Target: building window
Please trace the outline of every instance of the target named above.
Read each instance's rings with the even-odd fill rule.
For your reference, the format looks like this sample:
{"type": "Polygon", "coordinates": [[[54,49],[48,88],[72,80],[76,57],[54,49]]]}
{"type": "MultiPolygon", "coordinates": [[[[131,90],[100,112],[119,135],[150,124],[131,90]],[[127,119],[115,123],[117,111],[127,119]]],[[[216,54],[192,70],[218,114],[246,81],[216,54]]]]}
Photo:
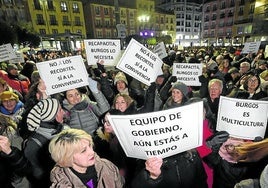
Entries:
{"type": "Polygon", "coordinates": [[[58,30],[56,29],[52,29],[52,33],[54,34],[58,34],[58,30]]]}
{"type": "Polygon", "coordinates": [[[54,6],[53,5],[53,0],[47,0],[47,4],[48,10],[55,10],[54,6]]]}
{"type": "Polygon", "coordinates": [[[77,26],[81,26],[82,25],[80,19],[80,17],[75,17],[75,25],[77,26]]]}
{"type": "Polygon", "coordinates": [[[68,16],[63,16],[63,25],[65,26],[70,25],[70,22],[68,16]]]}
{"type": "Polygon", "coordinates": [[[104,8],[104,15],[109,15],[109,12],[108,8],[104,8]]]}
{"type": "Polygon", "coordinates": [[[66,2],[61,2],[60,5],[62,13],[63,12],[67,12],[68,11],[66,2]]]}
{"type": "Polygon", "coordinates": [[[41,8],[40,1],[38,0],[34,0],[34,8],[37,10],[41,10],[41,8]]]}
{"type": "Polygon", "coordinates": [[[71,33],[70,30],[71,29],[65,29],[65,33],[67,34],[71,33]]]}
{"type": "Polygon", "coordinates": [[[45,35],[46,34],[46,30],[44,29],[39,29],[39,32],[41,35],[45,35]]]}
{"type": "Polygon", "coordinates": [[[56,16],[55,15],[51,15],[49,16],[50,18],[50,24],[53,25],[58,25],[56,20],[56,16]]]}
{"type": "Polygon", "coordinates": [[[72,5],[73,9],[74,14],[75,13],[79,13],[80,12],[79,9],[78,3],[73,3],[73,7],[72,5]]]}
{"type": "Polygon", "coordinates": [[[36,15],[37,19],[37,25],[44,25],[45,24],[44,19],[42,14],[38,14],[36,15]]]}
{"type": "Polygon", "coordinates": [[[95,13],[96,15],[100,15],[100,7],[95,7],[95,13]]]}

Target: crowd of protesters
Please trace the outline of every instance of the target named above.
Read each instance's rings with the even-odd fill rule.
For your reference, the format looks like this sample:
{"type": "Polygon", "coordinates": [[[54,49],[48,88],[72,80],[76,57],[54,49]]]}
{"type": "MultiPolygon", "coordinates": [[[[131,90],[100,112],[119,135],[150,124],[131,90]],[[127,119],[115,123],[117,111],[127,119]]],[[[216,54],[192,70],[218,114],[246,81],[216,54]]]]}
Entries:
{"type": "Polygon", "coordinates": [[[14,64],[7,62],[1,62],[0,70],[0,187],[23,187],[28,188],[42,187],[46,188],[51,187],[125,188],[163,188],[168,187],[173,188],[237,188],[241,187],[268,188],[268,158],[267,128],[263,138],[258,136],[253,140],[249,140],[231,137],[227,131],[216,131],[216,125],[219,106],[220,96],[241,99],[259,100],[268,101],[268,62],[263,50],[253,54],[242,54],[239,47],[219,48],[221,47],[189,48],[180,51],[171,45],[167,50],[168,55],[163,60],[162,70],[163,74],[157,76],[156,80],[147,86],[130,76],[114,67],[107,69],[103,64],[102,60],[98,62],[96,67],[89,66],[83,52],[70,53],[58,51],[28,52],[24,54],[24,62],[14,64]],[[144,160],[127,157],[108,119],[108,115],[127,115],[158,111],[187,105],[202,100],[204,105],[203,130],[203,142],[202,146],[165,158],[154,157],[144,160]],[[37,63],[67,56],[82,55],[88,74],[88,86],[72,89],[49,96],[46,93],[46,87],[36,67],[37,63]],[[187,86],[172,75],[172,66],[177,63],[198,63],[203,65],[202,73],[199,77],[200,86],[187,86]]]}

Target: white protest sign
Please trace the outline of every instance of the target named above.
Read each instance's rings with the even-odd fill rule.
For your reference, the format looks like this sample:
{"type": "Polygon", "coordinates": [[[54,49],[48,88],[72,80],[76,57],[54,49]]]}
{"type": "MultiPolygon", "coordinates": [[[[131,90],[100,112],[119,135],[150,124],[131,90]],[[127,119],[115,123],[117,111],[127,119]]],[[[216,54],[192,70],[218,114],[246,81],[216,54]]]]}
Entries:
{"type": "Polygon", "coordinates": [[[203,129],[203,102],[198,102],[192,104],[161,111],[142,114],[130,115],[111,115],[107,117],[112,126],[118,139],[126,154],[129,157],[144,159],[154,156],[165,158],[202,145],[203,129]]]}
{"type": "Polygon", "coordinates": [[[262,41],[257,41],[259,42],[248,42],[244,44],[244,48],[242,49],[241,54],[253,53],[257,53],[259,49],[261,42],[262,41]]]}
{"type": "Polygon", "coordinates": [[[266,45],[265,48],[264,55],[266,59],[268,56],[268,45],[266,45]]]}
{"type": "Polygon", "coordinates": [[[126,25],[124,24],[118,24],[116,25],[117,31],[117,37],[120,38],[126,38],[126,25]]]}
{"type": "Polygon", "coordinates": [[[162,59],[166,57],[167,55],[168,57],[167,51],[166,53],[166,48],[164,44],[164,42],[161,42],[159,43],[154,47],[153,52],[157,54],[160,59],[162,59]]]}
{"type": "Polygon", "coordinates": [[[65,91],[71,89],[80,87],[88,85],[88,75],[82,58],[81,55],[76,55],[78,56],[73,56],[42,62],[37,63],[36,65],[41,77],[44,81],[46,85],[47,92],[49,95],[65,91]]]}
{"type": "Polygon", "coordinates": [[[88,40],[84,40],[85,47],[86,51],[87,61],[89,65],[96,65],[96,64],[99,60],[103,60],[104,62],[104,66],[116,66],[114,65],[118,62],[115,61],[120,53],[120,40],[118,39],[90,39],[88,40]]]}
{"type": "Polygon", "coordinates": [[[234,137],[239,138],[254,140],[255,137],[259,136],[264,137],[265,132],[267,124],[268,112],[268,101],[254,100],[241,99],[231,98],[221,96],[220,98],[218,115],[217,122],[217,131],[227,131],[230,135],[234,137]]]}
{"type": "Polygon", "coordinates": [[[202,75],[202,66],[204,66],[200,63],[197,64],[193,63],[174,63],[173,66],[172,76],[176,76],[178,81],[182,82],[188,86],[201,86],[201,84],[198,77],[201,75],[202,75]]]}
{"type": "Polygon", "coordinates": [[[12,45],[9,42],[8,44],[0,45],[0,62],[6,61],[12,59],[16,58],[16,55],[14,50],[13,49],[12,45]]]}
{"type": "Polygon", "coordinates": [[[24,58],[22,52],[15,52],[16,56],[17,57],[10,60],[8,61],[11,63],[15,63],[13,64],[18,63],[23,63],[24,62],[24,58]]]}
{"type": "Polygon", "coordinates": [[[131,40],[128,46],[117,65],[117,68],[121,70],[131,76],[143,83],[149,86],[151,83],[155,81],[158,75],[162,73],[161,67],[163,63],[161,59],[155,54],[134,39],[131,39],[131,40]]]}

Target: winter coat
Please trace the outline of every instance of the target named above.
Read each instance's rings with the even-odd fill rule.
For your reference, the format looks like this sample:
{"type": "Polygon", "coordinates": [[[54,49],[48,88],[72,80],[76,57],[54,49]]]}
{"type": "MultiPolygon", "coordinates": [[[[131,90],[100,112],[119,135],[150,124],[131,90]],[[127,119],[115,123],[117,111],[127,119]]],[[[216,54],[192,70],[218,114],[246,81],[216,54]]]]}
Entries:
{"type": "Polygon", "coordinates": [[[51,158],[48,150],[48,146],[50,141],[57,133],[61,131],[62,127],[62,125],[58,123],[54,122],[41,122],[40,127],[28,137],[26,141],[25,140],[24,153],[25,157],[30,161],[33,170],[31,175],[29,179],[30,179],[31,183],[33,183],[33,187],[37,186],[47,188],[50,181],[49,180],[49,174],[55,163],[54,162],[51,158]],[[42,185],[40,185],[40,182],[42,182],[42,185]]]}
{"type": "Polygon", "coordinates": [[[63,102],[63,106],[67,111],[68,120],[67,124],[72,128],[82,129],[83,130],[92,135],[93,135],[97,128],[98,128],[99,120],[99,116],[110,109],[110,106],[104,95],[100,92],[96,93],[93,93],[94,97],[96,100],[96,102],[91,101],[85,94],[82,95],[82,99],[81,102],[75,105],[71,105],[67,102],[66,98],[63,102]]]}
{"type": "MultiPolygon", "coordinates": [[[[114,164],[109,161],[105,159],[100,158],[96,153],[95,156],[95,167],[97,174],[98,180],[98,184],[97,188],[122,188],[124,185],[124,178],[119,174],[119,170],[118,169],[114,164]]],[[[70,168],[64,168],[56,165],[51,172],[50,179],[52,183],[51,188],[64,188],[69,187],[82,188],[86,188],[86,187],[78,177],[72,172],[70,168]]]]}
{"type": "Polygon", "coordinates": [[[163,159],[163,164],[161,168],[161,175],[156,179],[151,179],[149,173],[144,168],[141,170],[139,172],[132,182],[131,187],[134,188],[179,188],[207,188],[207,181],[206,183],[207,176],[204,170],[201,158],[200,157],[196,150],[190,150],[185,152],[163,159]]]}
{"type": "Polygon", "coordinates": [[[13,76],[4,71],[0,71],[0,77],[4,79],[7,83],[9,86],[18,91],[24,96],[28,93],[29,89],[30,81],[27,77],[21,74],[17,75],[18,76],[13,76]]]}

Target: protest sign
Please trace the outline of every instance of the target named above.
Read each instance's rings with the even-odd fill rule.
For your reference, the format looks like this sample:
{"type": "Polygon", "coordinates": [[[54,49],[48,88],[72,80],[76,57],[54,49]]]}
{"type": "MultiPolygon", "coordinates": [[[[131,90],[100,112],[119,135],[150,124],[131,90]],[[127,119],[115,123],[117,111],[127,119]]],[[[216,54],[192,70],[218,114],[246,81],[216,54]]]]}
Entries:
{"type": "Polygon", "coordinates": [[[198,77],[201,75],[202,75],[202,66],[204,66],[200,63],[197,64],[193,63],[175,63],[174,62],[173,67],[172,75],[177,77],[177,81],[178,81],[182,82],[188,86],[201,86],[201,84],[198,77]]]}
{"type": "Polygon", "coordinates": [[[244,44],[244,48],[242,49],[241,54],[253,53],[257,53],[259,49],[261,42],[262,41],[257,41],[259,42],[247,42],[244,44]]]}
{"type": "Polygon", "coordinates": [[[149,86],[151,83],[155,81],[158,75],[162,74],[162,72],[161,67],[163,63],[161,59],[155,54],[134,39],[131,39],[131,40],[128,46],[117,65],[117,68],[121,70],[131,76],[143,83],[149,86]]]}
{"type": "Polygon", "coordinates": [[[155,156],[163,158],[168,157],[187,150],[198,147],[202,144],[203,130],[203,102],[197,102],[192,104],[166,110],[165,110],[143,114],[127,115],[111,115],[107,117],[112,126],[118,139],[126,154],[129,157],[144,159],[155,156]]]}
{"type": "Polygon", "coordinates": [[[12,45],[9,42],[8,44],[0,45],[0,62],[6,61],[12,59],[16,58],[16,55],[14,50],[13,49],[12,45]]]}
{"type": "Polygon", "coordinates": [[[75,56],[72,56],[64,58],[56,59],[48,61],[42,62],[37,63],[36,65],[39,72],[40,76],[44,81],[46,85],[47,94],[49,94],[49,95],[65,91],[74,88],[82,87],[83,86],[88,85],[88,74],[85,67],[82,57],[79,55],[75,56]]]}
{"type": "Polygon", "coordinates": [[[154,47],[153,52],[157,54],[160,59],[162,59],[166,57],[167,55],[168,57],[167,51],[166,53],[166,48],[164,44],[164,42],[161,42],[159,43],[154,47]]]}
{"type": "Polygon", "coordinates": [[[24,58],[22,52],[15,52],[16,56],[17,57],[9,60],[10,63],[15,63],[13,64],[18,63],[24,63],[24,58]]]}
{"type": "Polygon", "coordinates": [[[227,131],[230,135],[234,137],[239,138],[254,140],[255,137],[260,136],[263,138],[266,130],[268,114],[268,101],[254,100],[242,99],[230,98],[221,96],[220,98],[218,115],[217,122],[217,131],[227,131]]]}
{"type": "Polygon", "coordinates": [[[88,40],[84,40],[88,65],[96,65],[97,62],[101,60],[105,61],[104,62],[103,66],[116,66],[114,65],[118,62],[116,61],[115,61],[120,53],[120,40],[118,39],[90,39],[88,40]]]}

